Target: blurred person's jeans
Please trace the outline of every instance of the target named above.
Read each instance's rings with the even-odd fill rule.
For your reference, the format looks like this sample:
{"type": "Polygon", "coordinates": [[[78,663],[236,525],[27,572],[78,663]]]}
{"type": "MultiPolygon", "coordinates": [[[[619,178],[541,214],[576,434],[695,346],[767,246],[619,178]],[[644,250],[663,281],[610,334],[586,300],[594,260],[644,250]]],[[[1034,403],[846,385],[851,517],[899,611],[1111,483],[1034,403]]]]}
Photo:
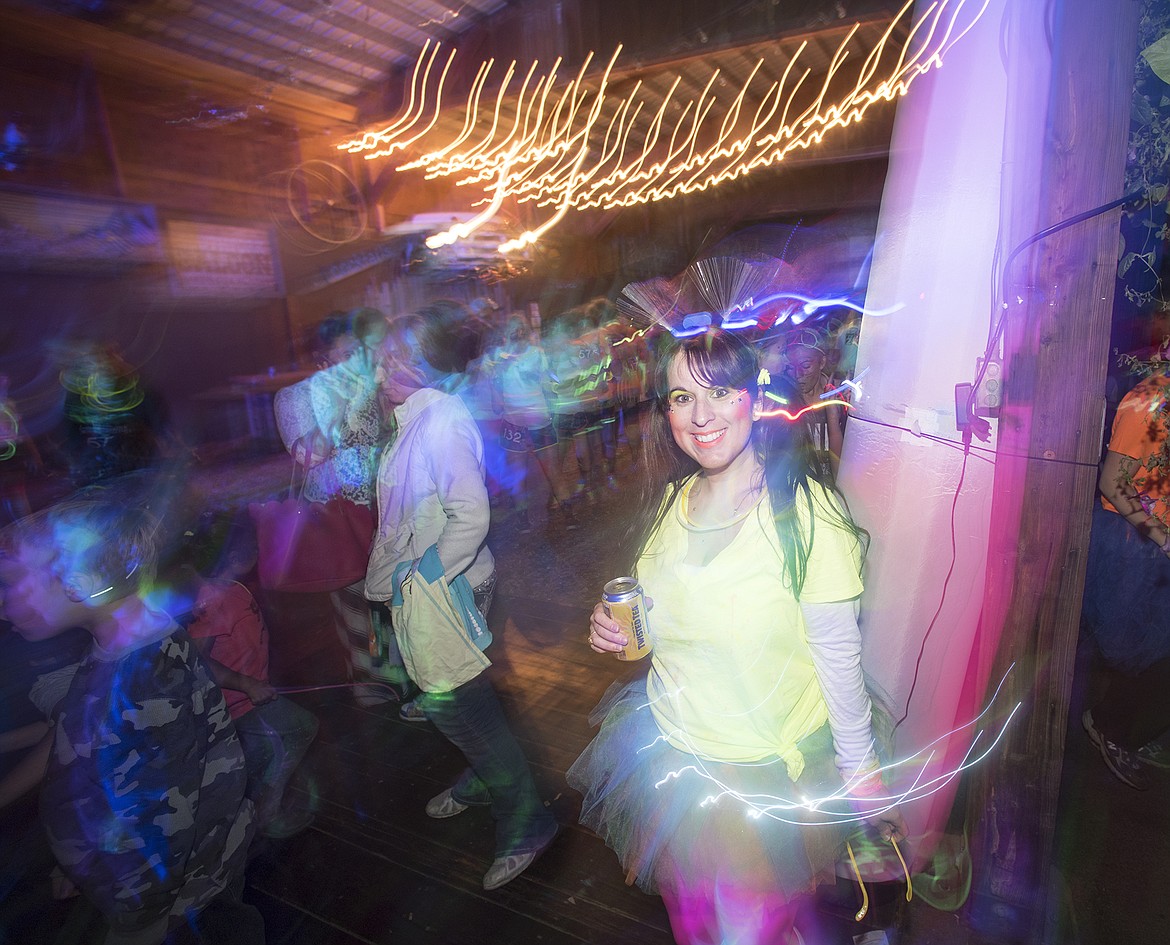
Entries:
{"type": "MultiPolygon", "coordinates": [[[[485,675],[481,675],[450,692],[425,694],[419,698],[427,717],[465,756],[469,764],[452,788],[452,797],[460,803],[477,806],[489,806],[496,823],[496,856],[533,852],[545,844],[556,823],[540,799],[526,758],[508,725],[494,688],[485,675]]],[[[494,594],[497,576],[493,575],[473,589],[475,603],[486,621],[494,594]]]]}
{"type": "Polygon", "coordinates": [[[302,761],[318,730],[318,720],[312,713],[284,696],[255,707],[234,721],[244,754],[248,773],[248,796],[256,803],[258,827],[261,831],[281,814],[285,789],[302,761]]]}
{"type": "Polygon", "coordinates": [[[470,765],[460,776],[452,789],[452,798],[463,804],[489,806],[496,821],[496,857],[531,852],[545,844],[556,823],[540,799],[526,759],[508,725],[493,687],[486,677],[481,675],[450,692],[424,694],[422,704],[428,719],[463,753],[470,765]]]}

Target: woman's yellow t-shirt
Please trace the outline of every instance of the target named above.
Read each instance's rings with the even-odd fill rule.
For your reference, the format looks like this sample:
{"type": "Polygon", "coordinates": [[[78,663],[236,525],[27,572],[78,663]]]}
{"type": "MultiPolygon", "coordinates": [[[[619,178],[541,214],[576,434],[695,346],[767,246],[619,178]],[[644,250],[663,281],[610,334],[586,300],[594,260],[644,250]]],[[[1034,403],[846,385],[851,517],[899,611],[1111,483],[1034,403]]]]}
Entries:
{"type": "MultiPolygon", "coordinates": [[[[715,761],[743,763],[782,758],[793,781],[804,768],[798,743],[826,723],[828,713],[813,666],[799,603],[786,583],[781,551],[766,494],[732,541],[706,566],[685,563],[689,532],[681,519],[685,490],[678,494],[638,562],[638,578],[654,605],[648,616],[653,649],[647,688],[653,714],[667,741],[681,750],[715,761]]],[[[815,528],[801,600],[814,604],[850,600],[861,594],[860,551],[856,537],[826,516],[839,504],[824,488],[812,482],[815,528]]],[[[804,501],[797,499],[798,516],[807,533],[809,517],[804,501]]]]}

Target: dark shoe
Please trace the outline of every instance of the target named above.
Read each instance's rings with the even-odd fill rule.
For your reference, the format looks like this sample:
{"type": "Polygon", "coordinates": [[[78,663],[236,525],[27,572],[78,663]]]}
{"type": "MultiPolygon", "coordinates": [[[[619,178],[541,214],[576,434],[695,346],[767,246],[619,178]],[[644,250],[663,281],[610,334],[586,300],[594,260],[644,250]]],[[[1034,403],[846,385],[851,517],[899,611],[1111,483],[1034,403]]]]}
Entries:
{"type": "Polygon", "coordinates": [[[443,819],[455,816],[468,809],[468,805],[453,799],[453,788],[448,788],[428,801],[425,807],[425,812],[430,818],[443,819]]]}
{"type": "Polygon", "coordinates": [[[1107,767],[1120,781],[1137,790],[1147,790],[1150,786],[1149,777],[1137,757],[1137,753],[1118,745],[1107,738],[1096,728],[1090,710],[1086,710],[1082,717],[1082,724],[1092,744],[1096,746],[1107,767]]]}
{"type": "Polygon", "coordinates": [[[510,882],[527,869],[551,844],[559,831],[559,825],[554,825],[551,831],[533,851],[527,853],[506,855],[495,859],[483,877],[483,888],[488,891],[496,889],[510,882]]]}
{"type": "Polygon", "coordinates": [[[427,722],[428,719],[425,712],[419,704],[417,699],[412,699],[402,705],[399,711],[399,718],[404,721],[411,722],[427,722]]]}
{"type": "Polygon", "coordinates": [[[364,707],[372,708],[399,701],[388,687],[384,687],[373,684],[356,683],[351,686],[352,694],[355,702],[364,707]]]}
{"type": "Polygon", "coordinates": [[[580,528],[580,523],[574,513],[571,502],[563,502],[560,507],[562,512],[566,530],[573,531],[580,528]]]}

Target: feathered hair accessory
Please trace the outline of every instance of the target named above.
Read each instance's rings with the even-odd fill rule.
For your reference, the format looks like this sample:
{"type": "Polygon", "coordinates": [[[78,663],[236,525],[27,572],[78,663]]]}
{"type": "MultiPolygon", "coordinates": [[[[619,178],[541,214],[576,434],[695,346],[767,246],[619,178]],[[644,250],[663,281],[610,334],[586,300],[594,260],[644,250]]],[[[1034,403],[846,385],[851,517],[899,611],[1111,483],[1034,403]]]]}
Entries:
{"type": "Polygon", "coordinates": [[[644,331],[659,325],[679,338],[701,334],[713,328],[770,330],[781,327],[815,323],[833,309],[847,308],[861,313],[876,220],[860,216],[839,216],[808,225],[767,224],[746,228],[727,237],[673,278],[660,276],[626,285],[616,303],[627,318],[644,331]]]}

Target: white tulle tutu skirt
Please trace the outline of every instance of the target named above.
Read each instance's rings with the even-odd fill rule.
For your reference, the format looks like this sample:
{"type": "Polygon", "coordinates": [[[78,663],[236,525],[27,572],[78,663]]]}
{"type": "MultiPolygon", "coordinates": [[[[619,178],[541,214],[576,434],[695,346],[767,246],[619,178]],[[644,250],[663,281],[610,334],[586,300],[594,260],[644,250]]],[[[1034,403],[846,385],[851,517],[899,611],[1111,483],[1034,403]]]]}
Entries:
{"type": "Polygon", "coordinates": [[[834,764],[832,740],[827,725],[799,743],[806,767],[795,784],[781,759],[749,764],[718,763],[681,751],[666,742],[647,705],[645,677],[612,685],[590,718],[601,725],[599,733],[567,772],[568,783],[584,796],[580,822],[600,836],[616,852],[629,880],[648,892],[692,893],[724,882],[747,883],[789,899],[811,891],[819,880],[832,881],[833,867],[851,826],[840,818],[847,808],[844,801],[832,802],[832,811],[801,808],[801,799],[826,798],[840,792],[843,785],[834,764]]]}

